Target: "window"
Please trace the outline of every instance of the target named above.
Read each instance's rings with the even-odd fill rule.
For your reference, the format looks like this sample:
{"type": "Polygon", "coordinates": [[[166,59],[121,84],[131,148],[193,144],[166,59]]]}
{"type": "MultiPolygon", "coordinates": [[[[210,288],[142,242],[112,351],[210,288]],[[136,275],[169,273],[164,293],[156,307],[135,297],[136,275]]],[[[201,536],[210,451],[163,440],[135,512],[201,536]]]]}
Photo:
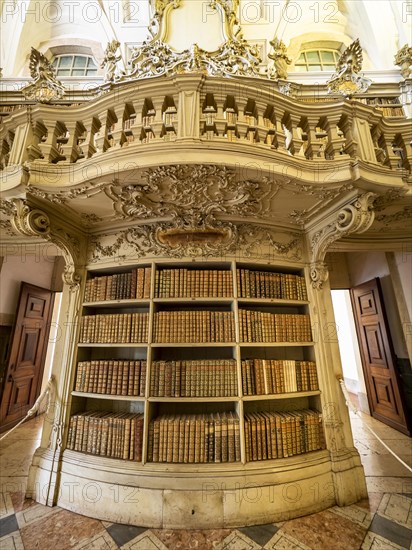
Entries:
{"type": "Polygon", "coordinates": [[[97,75],[97,70],[98,68],[94,60],[91,56],[83,55],[60,55],[55,57],[52,64],[56,71],[56,77],[73,76],[75,77],[80,76],[93,76],[97,75]]]}
{"type": "Polygon", "coordinates": [[[295,70],[300,71],[334,71],[336,67],[336,64],[340,56],[340,52],[336,50],[318,49],[310,49],[302,51],[298,59],[295,63],[295,70]]]}

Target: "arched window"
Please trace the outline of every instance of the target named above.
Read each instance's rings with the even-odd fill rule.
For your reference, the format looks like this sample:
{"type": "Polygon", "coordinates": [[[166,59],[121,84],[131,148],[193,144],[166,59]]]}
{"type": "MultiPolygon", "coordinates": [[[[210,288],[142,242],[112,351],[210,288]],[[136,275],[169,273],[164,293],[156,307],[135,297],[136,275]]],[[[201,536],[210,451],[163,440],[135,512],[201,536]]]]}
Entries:
{"type": "Polygon", "coordinates": [[[56,77],[67,77],[96,76],[98,68],[95,61],[92,56],[78,54],[68,55],[64,54],[55,56],[52,63],[56,71],[56,77]]]}
{"type": "Polygon", "coordinates": [[[340,56],[340,51],[333,49],[325,49],[308,49],[301,51],[299,57],[295,63],[295,71],[334,71],[336,67],[336,64],[340,56]]]}

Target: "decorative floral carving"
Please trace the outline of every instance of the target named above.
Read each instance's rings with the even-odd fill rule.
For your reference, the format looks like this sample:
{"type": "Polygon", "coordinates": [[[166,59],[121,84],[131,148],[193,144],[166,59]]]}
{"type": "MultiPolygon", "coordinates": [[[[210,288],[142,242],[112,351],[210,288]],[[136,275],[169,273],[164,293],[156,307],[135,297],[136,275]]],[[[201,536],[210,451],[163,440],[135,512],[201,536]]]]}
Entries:
{"type": "Polygon", "coordinates": [[[406,220],[410,220],[412,217],[412,206],[407,205],[401,210],[397,212],[390,214],[381,214],[376,216],[376,220],[383,223],[383,227],[379,230],[384,231],[388,228],[387,227],[395,223],[400,222],[406,220]]]}
{"type": "MultiPolygon", "coordinates": [[[[387,208],[390,204],[404,196],[407,192],[407,188],[392,188],[385,192],[384,194],[377,197],[374,202],[374,208],[375,212],[381,211],[387,208]]],[[[375,218],[378,219],[378,217],[375,218]]]]}
{"type": "Polygon", "coordinates": [[[406,43],[397,53],[394,59],[394,63],[400,67],[400,72],[404,79],[409,79],[412,75],[412,48],[406,43]]]}
{"type": "Polygon", "coordinates": [[[280,186],[263,176],[260,181],[248,180],[238,181],[234,171],[224,167],[211,165],[170,165],[150,170],[145,173],[145,182],[138,184],[121,187],[115,184],[106,185],[103,189],[106,194],[113,202],[114,209],[119,217],[133,217],[146,218],[157,216],[181,218],[196,227],[198,217],[218,212],[243,216],[269,216],[270,202],[271,198],[275,196],[280,186]]]}
{"type": "Polygon", "coordinates": [[[114,39],[110,42],[107,45],[102,63],[101,64],[101,68],[104,68],[104,82],[114,82],[120,79],[120,77],[125,73],[120,70],[119,63],[121,59],[121,54],[116,54],[120,46],[120,42],[114,39]]]}
{"type": "Polygon", "coordinates": [[[65,90],[61,82],[55,77],[55,71],[53,67],[44,55],[34,48],[31,48],[30,62],[29,66],[31,76],[34,81],[26,87],[22,88],[22,92],[25,98],[29,100],[34,100],[43,103],[48,103],[54,100],[63,98],[65,90]]]}
{"type": "Polygon", "coordinates": [[[181,52],[176,52],[169,46],[160,40],[145,43],[139,48],[134,48],[130,63],[132,68],[130,74],[124,77],[126,80],[192,72],[199,72],[215,76],[230,76],[235,75],[260,77],[259,66],[261,62],[256,46],[251,46],[242,38],[235,37],[228,40],[215,52],[209,52],[201,48],[196,44],[181,52]]]}
{"type": "Polygon", "coordinates": [[[160,222],[152,224],[140,225],[121,232],[113,242],[105,246],[101,241],[106,236],[101,236],[92,242],[90,253],[90,262],[96,262],[105,257],[116,257],[119,261],[130,255],[130,248],[137,257],[157,256],[178,258],[187,257],[218,257],[223,258],[231,254],[240,254],[246,257],[264,257],[268,259],[282,257],[292,260],[302,260],[302,235],[285,233],[283,239],[279,242],[279,233],[274,230],[251,224],[236,224],[215,219],[212,215],[206,219],[202,219],[198,228],[184,226],[181,220],[170,222],[160,222]],[[180,238],[171,240],[167,237],[176,235],[180,238]],[[204,238],[200,235],[203,230],[204,238]]]}
{"type": "Polygon", "coordinates": [[[310,265],[310,275],[311,281],[313,288],[318,290],[322,288],[324,283],[328,280],[329,274],[327,265],[323,262],[315,262],[310,265]]]}
{"type": "Polygon", "coordinates": [[[281,40],[276,37],[270,42],[270,44],[274,50],[268,54],[269,59],[270,59],[274,62],[268,65],[267,72],[269,78],[276,79],[282,79],[286,80],[288,75],[287,66],[291,64],[291,59],[287,55],[287,50],[285,45],[282,40],[281,40]]]}
{"type": "Polygon", "coordinates": [[[314,185],[310,184],[304,184],[294,181],[287,184],[288,187],[295,187],[294,194],[300,194],[311,195],[316,197],[322,200],[332,200],[340,195],[346,191],[352,190],[355,186],[351,183],[347,183],[338,187],[328,188],[314,185]]]}
{"type": "Polygon", "coordinates": [[[371,80],[362,77],[358,74],[362,67],[363,58],[362,49],[358,39],[348,46],[337,62],[336,72],[326,84],[328,85],[328,93],[338,92],[346,97],[350,97],[357,93],[362,93],[366,91],[371,84],[371,80]]]}
{"type": "MultiPolygon", "coordinates": [[[[63,205],[69,201],[77,197],[82,195],[86,195],[91,192],[96,192],[96,187],[95,189],[89,185],[84,185],[77,188],[64,191],[52,192],[48,192],[41,189],[37,187],[31,185],[27,187],[27,195],[31,195],[42,199],[52,203],[63,205]]],[[[97,192],[100,192],[100,187],[98,187],[97,192]]]]}

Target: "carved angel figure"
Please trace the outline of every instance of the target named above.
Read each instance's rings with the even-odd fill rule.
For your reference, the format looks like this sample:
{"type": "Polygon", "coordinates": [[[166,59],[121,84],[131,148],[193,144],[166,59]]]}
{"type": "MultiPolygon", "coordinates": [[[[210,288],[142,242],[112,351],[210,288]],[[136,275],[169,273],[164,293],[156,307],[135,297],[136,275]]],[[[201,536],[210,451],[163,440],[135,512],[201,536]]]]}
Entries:
{"type": "Polygon", "coordinates": [[[286,79],[288,75],[287,72],[287,66],[291,64],[291,59],[287,55],[287,50],[285,45],[282,40],[275,37],[270,43],[273,49],[273,51],[267,55],[274,62],[268,68],[268,74],[269,78],[278,79],[286,79]]]}
{"type": "Polygon", "coordinates": [[[358,39],[357,39],[349,46],[348,46],[339,59],[336,67],[337,71],[336,72],[327,83],[328,85],[328,92],[338,92],[347,97],[351,97],[354,93],[366,91],[370,85],[371,81],[362,77],[358,74],[362,67],[363,56],[362,53],[362,49],[358,39]]]}
{"type": "Polygon", "coordinates": [[[65,93],[63,85],[56,77],[54,68],[45,56],[39,51],[32,47],[31,50],[29,65],[30,72],[33,82],[21,90],[27,99],[34,99],[41,102],[49,102],[55,99],[60,99],[65,93]]]}
{"type": "Polygon", "coordinates": [[[412,48],[406,43],[397,53],[395,56],[394,61],[396,65],[400,66],[400,71],[402,76],[406,79],[412,77],[412,48]]]}
{"type": "Polygon", "coordinates": [[[104,68],[105,73],[104,78],[105,82],[112,82],[116,80],[120,77],[121,72],[118,67],[118,63],[121,59],[121,55],[115,55],[120,45],[118,41],[114,39],[107,45],[104,58],[101,64],[101,68],[104,68]]]}

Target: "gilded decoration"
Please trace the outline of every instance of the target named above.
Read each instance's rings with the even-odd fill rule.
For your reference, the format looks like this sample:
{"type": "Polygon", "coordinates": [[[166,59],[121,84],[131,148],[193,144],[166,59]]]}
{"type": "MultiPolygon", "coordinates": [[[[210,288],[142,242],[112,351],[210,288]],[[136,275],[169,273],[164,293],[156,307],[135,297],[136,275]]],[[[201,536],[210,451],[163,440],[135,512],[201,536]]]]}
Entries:
{"type": "Polygon", "coordinates": [[[43,103],[49,103],[55,100],[61,99],[65,95],[65,90],[61,82],[56,78],[55,71],[53,67],[45,56],[33,47],[32,46],[29,65],[30,72],[33,82],[22,89],[22,93],[27,100],[34,100],[43,103]]]}
{"type": "Polygon", "coordinates": [[[119,80],[123,73],[119,65],[120,60],[121,62],[122,56],[118,51],[121,43],[114,39],[110,42],[107,45],[104,56],[101,66],[104,70],[104,82],[115,82],[119,80]]]}
{"type": "Polygon", "coordinates": [[[366,92],[372,82],[358,74],[362,68],[363,56],[361,46],[358,39],[345,49],[338,61],[335,74],[327,81],[328,89],[328,93],[339,93],[348,98],[352,97],[354,94],[366,92]]]}
{"type": "Polygon", "coordinates": [[[394,63],[400,67],[400,72],[403,78],[407,79],[412,76],[412,48],[406,43],[397,53],[394,59],[394,63]]]}
{"type": "Polygon", "coordinates": [[[281,40],[276,37],[269,43],[272,47],[272,51],[268,55],[269,59],[273,62],[269,64],[267,69],[269,78],[276,79],[282,79],[286,80],[288,75],[288,67],[291,63],[291,59],[287,55],[287,50],[285,45],[282,40],[281,40]]]}

